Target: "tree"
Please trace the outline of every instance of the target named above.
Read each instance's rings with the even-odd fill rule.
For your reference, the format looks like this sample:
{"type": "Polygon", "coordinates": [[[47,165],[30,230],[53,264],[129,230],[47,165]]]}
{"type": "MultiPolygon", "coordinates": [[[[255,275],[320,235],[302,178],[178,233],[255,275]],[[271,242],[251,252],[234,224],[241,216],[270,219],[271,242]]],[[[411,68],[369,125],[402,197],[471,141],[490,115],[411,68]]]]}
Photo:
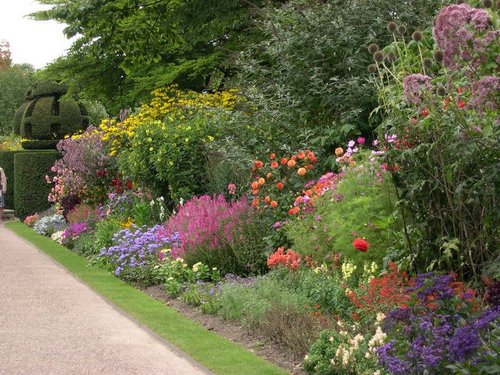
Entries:
{"type": "Polygon", "coordinates": [[[34,68],[30,65],[26,64],[18,65],[17,64],[5,69],[0,69],[0,135],[6,135],[11,133],[13,129],[12,127],[14,115],[16,111],[25,100],[26,92],[34,81],[34,68]]]}
{"type": "Polygon", "coordinates": [[[368,78],[367,66],[374,61],[367,48],[370,43],[376,42],[381,45],[388,41],[390,34],[386,29],[387,22],[395,20],[407,27],[407,41],[415,28],[429,26],[443,1],[435,0],[403,1],[399,0],[291,0],[281,8],[271,7],[261,10],[254,26],[265,36],[260,42],[248,45],[239,58],[238,67],[240,74],[236,83],[262,107],[270,114],[272,129],[269,134],[280,131],[289,138],[284,141],[298,140],[298,136],[307,137],[310,146],[311,130],[320,135],[321,146],[332,147],[329,153],[349,135],[358,132],[369,134],[377,123],[370,114],[377,104],[376,92],[368,78]]]}
{"type": "Polygon", "coordinates": [[[38,0],[41,4],[51,5],[51,9],[34,13],[33,18],[40,20],[55,20],[68,25],[64,31],[67,37],[77,37],[68,56],[56,62],[45,73],[53,78],[70,78],[83,89],[83,96],[99,94],[103,103],[114,112],[121,107],[134,105],[156,87],[176,82],[182,87],[199,90],[212,87],[214,74],[222,77],[231,73],[225,61],[236,51],[240,50],[256,35],[246,30],[254,14],[263,4],[280,3],[274,0],[227,0],[223,1],[209,0],[38,0]]]}
{"type": "Polygon", "coordinates": [[[11,56],[10,46],[9,42],[8,42],[4,40],[0,40],[0,70],[2,70],[6,69],[10,67],[12,63],[11,56]]]}

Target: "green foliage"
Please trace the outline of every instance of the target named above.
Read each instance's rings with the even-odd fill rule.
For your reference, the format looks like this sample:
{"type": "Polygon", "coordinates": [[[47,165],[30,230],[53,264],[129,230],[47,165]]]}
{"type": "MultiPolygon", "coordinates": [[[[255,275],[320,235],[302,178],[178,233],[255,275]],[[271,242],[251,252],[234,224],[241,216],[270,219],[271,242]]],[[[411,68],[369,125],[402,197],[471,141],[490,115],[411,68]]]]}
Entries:
{"type": "Polygon", "coordinates": [[[89,121],[90,125],[96,126],[101,123],[102,119],[110,118],[103,104],[96,100],[92,100],[82,99],[78,102],[83,105],[89,117],[89,121]]]}
{"type": "Polygon", "coordinates": [[[15,209],[14,200],[14,156],[19,151],[6,151],[0,150],[0,167],[4,170],[7,181],[7,190],[4,196],[5,202],[5,208],[15,209]]]}
{"type": "Polygon", "coordinates": [[[27,148],[38,149],[42,147],[55,146],[59,140],[78,131],[84,130],[89,124],[89,119],[88,114],[84,106],[69,98],[60,98],[66,91],[65,87],[54,82],[48,81],[37,81],[25,97],[30,101],[27,105],[23,104],[16,115],[16,121],[20,121],[20,134],[23,138],[29,140],[24,143],[27,148]],[[50,141],[39,144],[35,142],[30,142],[31,140],[44,141],[50,141]]]}
{"type": "Polygon", "coordinates": [[[96,246],[95,236],[95,232],[89,231],[90,232],[85,232],[81,234],[75,239],[73,244],[72,251],[85,257],[90,258],[97,256],[100,253],[101,249],[96,246]]]}
{"type": "Polygon", "coordinates": [[[256,329],[272,341],[282,344],[295,353],[303,356],[324,324],[316,315],[310,313],[308,306],[310,301],[303,295],[287,288],[281,281],[271,277],[265,277],[249,284],[233,282],[222,284],[219,300],[220,306],[218,314],[224,318],[240,321],[252,329],[256,329]]]}
{"type": "MultiPolygon", "coordinates": [[[[177,297],[186,286],[190,284],[194,284],[198,281],[211,281],[216,282],[220,280],[220,271],[216,268],[211,268],[201,262],[194,264],[191,268],[182,258],[172,259],[169,257],[165,257],[162,262],[155,266],[155,268],[153,272],[156,280],[164,285],[166,293],[173,297],[177,297]]],[[[162,254],[166,254],[170,251],[168,250],[162,254]]]]}
{"type": "Polygon", "coordinates": [[[216,194],[225,193],[227,199],[241,197],[247,190],[250,180],[250,176],[249,171],[253,162],[253,158],[247,151],[230,140],[227,139],[221,142],[214,141],[214,142],[207,144],[205,171],[206,179],[206,191],[210,194],[216,194]],[[234,194],[230,194],[228,188],[229,184],[235,184],[235,189],[234,194]]]}
{"type": "Polygon", "coordinates": [[[112,246],[113,242],[113,235],[121,229],[122,229],[119,223],[116,220],[111,219],[99,221],[96,225],[94,237],[95,244],[95,248],[99,250],[99,253],[102,248],[107,247],[105,248],[112,246]]]}
{"type": "Polygon", "coordinates": [[[389,41],[385,31],[386,23],[396,17],[410,27],[417,25],[429,25],[441,2],[433,0],[414,2],[396,2],[388,0],[364,1],[326,1],[294,0],[279,8],[269,7],[260,12],[254,27],[265,35],[261,42],[251,45],[241,53],[237,67],[241,73],[238,83],[259,109],[267,114],[267,131],[266,136],[279,134],[283,142],[294,145],[298,139],[312,136],[303,130],[310,129],[313,136],[330,136],[334,139],[340,135],[359,132],[368,133],[374,129],[378,119],[368,117],[375,105],[375,92],[366,79],[369,75],[365,68],[371,59],[367,49],[370,40],[389,41]],[[338,130],[330,135],[332,128],[338,130]]]}
{"type": "Polygon", "coordinates": [[[203,115],[198,115],[187,122],[174,117],[170,122],[167,118],[165,123],[158,122],[151,124],[147,123],[139,126],[136,130],[129,149],[122,152],[118,155],[119,168],[134,181],[139,181],[145,186],[151,188],[158,193],[169,194],[177,203],[181,198],[185,200],[196,194],[204,194],[205,186],[205,172],[204,168],[205,156],[205,144],[214,133],[212,129],[207,126],[207,121],[203,115]],[[167,193],[164,188],[168,188],[167,193]]]}
{"type": "Polygon", "coordinates": [[[47,184],[45,176],[50,173],[50,169],[54,162],[62,156],[58,151],[46,150],[48,151],[27,151],[17,152],[14,156],[14,203],[16,216],[22,220],[27,216],[44,210],[50,206],[47,198],[51,187],[47,184]]]}
{"type": "Polygon", "coordinates": [[[334,190],[329,191],[315,201],[315,207],[312,213],[304,215],[301,220],[291,221],[286,227],[287,234],[292,240],[294,244],[293,249],[305,256],[309,256],[320,261],[326,257],[330,257],[337,253],[357,264],[359,270],[363,269],[363,263],[375,261],[379,266],[393,244],[392,232],[397,231],[398,224],[393,215],[395,204],[395,196],[389,175],[385,174],[381,182],[376,175],[382,173],[378,164],[365,162],[356,167],[347,170],[343,178],[334,190]],[[369,248],[365,253],[353,248],[353,240],[357,238],[364,238],[369,244],[369,248]]]}
{"type": "Polygon", "coordinates": [[[18,122],[18,120],[14,120],[16,111],[23,103],[27,91],[33,82],[34,68],[28,65],[15,65],[5,69],[0,69],[0,135],[6,135],[12,133],[13,129],[13,122],[18,122]]]}
{"type": "Polygon", "coordinates": [[[226,62],[232,51],[237,51],[255,37],[255,32],[248,32],[248,25],[254,13],[267,0],[257,0],[250,3],[237,0],[208,3],[204,0],[188,0],[173,2],[166,0],[143,2],[133,2],[126,0],[98,1],[40,0],[51,7],[47,10],[36,12],[33,16],[39,20],[51,19],[66,24],[65,32],[68,37],[77,37],[68,56],[60,59],[47,69],[48,77],[68,80],[75,91],[83,90],[84,97],[98,99],[112,112],[117,113],[122,107],[136,107],[140,100],[145,100],[154,88],[173,83],[179,83],[183,88],[204,89],[218,89],[223,76],[231,74],[226,62]]]}
{"type": "MultiPolygon", "coordinates": [[[[500,150],[498,144],[499,135],[498,118],[498,87],[488,86],[488,82],[498,82],[495,59],[498,55],[498,43],[489,38],[497,32],[500,21],[496,12],[490,12],[485,29],[477,28],[463,20],[457,23],[457,29],[448,35],[447,46],[459,45],[464,51],[460,56],[452,50],[441,50],[443,59],[429,59],[438,48],[430,30],[425,30],[421,42],[409,41],[395,35],[395,41],[383,49],[397,51],[397,57],[390,66],[380,63],[374,79],[379,89],[380,112],[385,116],[379,133],[391,135],[393,142],[386,142],[388,164],[397,167],[393,172],[393,180],[398,190],[400,217],[405,220],[404,245],[395,255],[402,267],[417,272],[440,270],[460,273],[461,277],[479,279],[484,272],[498,276],[498,251],[500,220],[497,204],[500,182],[498,176],[500,150]],[[423,77],[427,82],[418,84],[417,77],[423,77]],[[472,49],[472,44],[481,44],[482,48],[472,49]],[[461,35],[468,32],[467,40],[461,35]],[[416,86],[417,93],[410,94],[416,86]]],[[[450,13],[444,12],[440,21],[441,27],[449,21],[450,13]]]]}
{"type": "Polygon", "coordinates": [[[325,375],[341,375],[372,374],[378,370],[380,374],[380,368],[377,364],[376,356],[371,349],[368,343],[370,336],[365,336],[346,327],[341,327],[340,331],[334,330],[326,330],[322,332],[319,337],[310,348],[309,353],[305,356],[304,367],[308,374],[325,375]]]}

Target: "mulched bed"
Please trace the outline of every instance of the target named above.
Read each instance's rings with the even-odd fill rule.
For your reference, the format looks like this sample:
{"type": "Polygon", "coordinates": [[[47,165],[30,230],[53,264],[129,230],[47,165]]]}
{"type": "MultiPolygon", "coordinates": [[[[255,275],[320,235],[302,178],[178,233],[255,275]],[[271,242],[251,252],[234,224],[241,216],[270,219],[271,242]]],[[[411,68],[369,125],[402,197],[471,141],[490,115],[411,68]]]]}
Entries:
{"type": "Polygon", "coordinates": [[[217,316],[202,313],[200,309],[194,307],[187,304],[181,300],[169,297],[164,291],[162,286],[153,286],[145,289],[144,292],[154,298],[173,308],[183,315],[199,323],[208,329],[226,338],[243,346],[252,352],[286,370],[291,374],[296,375],[304,375],[306,374],[301,365],[303,358],[291,353],[286,349],[254,331],[251,331],[237,322],[225,320],[217,316]]]}

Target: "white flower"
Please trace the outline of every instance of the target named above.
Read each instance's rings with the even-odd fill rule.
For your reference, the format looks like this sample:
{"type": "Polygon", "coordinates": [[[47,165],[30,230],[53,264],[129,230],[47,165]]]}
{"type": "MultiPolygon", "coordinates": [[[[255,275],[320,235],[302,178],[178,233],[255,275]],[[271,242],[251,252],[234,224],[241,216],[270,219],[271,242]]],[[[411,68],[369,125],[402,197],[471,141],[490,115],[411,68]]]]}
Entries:
{"type": "Polygon", "coordinates": [[[380,312],[378,312],[376,316],[376,321],[378,322],[382,322],[385,318],[386,317],[384,313],[380,312]]]}

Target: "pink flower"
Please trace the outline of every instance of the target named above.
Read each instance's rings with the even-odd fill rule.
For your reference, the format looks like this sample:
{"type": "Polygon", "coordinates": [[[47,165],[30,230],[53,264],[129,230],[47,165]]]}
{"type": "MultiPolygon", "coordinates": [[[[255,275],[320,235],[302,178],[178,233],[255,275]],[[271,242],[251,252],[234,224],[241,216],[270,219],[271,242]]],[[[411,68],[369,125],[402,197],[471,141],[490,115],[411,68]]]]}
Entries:
{"type": "Polygon", "coordinates": [[[359,145],[364,145],[366,140],[364,137],[359,137],[358,136],[357,141],[359,145]]]}

